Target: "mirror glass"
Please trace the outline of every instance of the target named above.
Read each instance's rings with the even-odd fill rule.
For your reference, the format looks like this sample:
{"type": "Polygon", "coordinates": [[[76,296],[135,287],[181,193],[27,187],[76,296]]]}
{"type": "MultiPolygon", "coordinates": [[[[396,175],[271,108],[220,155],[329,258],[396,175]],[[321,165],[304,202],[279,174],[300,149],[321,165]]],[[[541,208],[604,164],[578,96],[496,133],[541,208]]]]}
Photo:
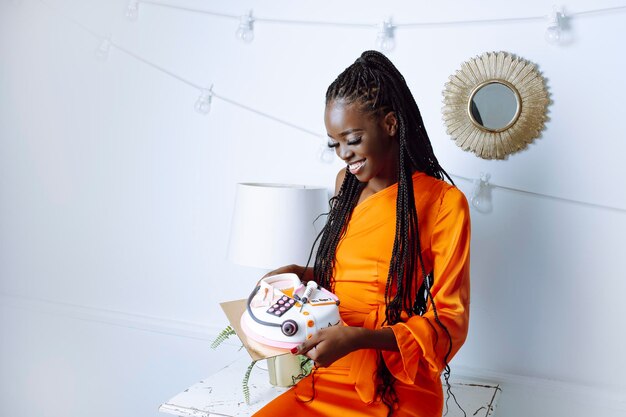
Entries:
{"type": "Polygon", "coordinates": [[[519,104],[517,94],[508,86],[499,82],[490,82],[478,88],[470,98],[469,109],[470,117],[474,123],[487,130],[497,132],[505,129],[512,125],[516,120],[519,114],[519,104]]]}

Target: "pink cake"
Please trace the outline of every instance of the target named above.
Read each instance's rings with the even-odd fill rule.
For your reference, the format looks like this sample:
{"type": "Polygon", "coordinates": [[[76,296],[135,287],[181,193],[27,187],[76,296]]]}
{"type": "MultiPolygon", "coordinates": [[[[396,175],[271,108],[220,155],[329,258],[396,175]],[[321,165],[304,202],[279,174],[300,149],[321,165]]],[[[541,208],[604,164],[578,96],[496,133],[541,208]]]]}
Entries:
{"type": "Polygon", "coordinates": [[[247,303],[247,309],[241,317],[241,327],[248,337],[258,342],[269,346],[290,349],[300,344],[320,329],[340,324],[341,320],[338,309],[339,301],[335,295],[310,280],[305,287],[296,274],[287,273],[273,276],[261,280],[250,296],[247,303]]]}

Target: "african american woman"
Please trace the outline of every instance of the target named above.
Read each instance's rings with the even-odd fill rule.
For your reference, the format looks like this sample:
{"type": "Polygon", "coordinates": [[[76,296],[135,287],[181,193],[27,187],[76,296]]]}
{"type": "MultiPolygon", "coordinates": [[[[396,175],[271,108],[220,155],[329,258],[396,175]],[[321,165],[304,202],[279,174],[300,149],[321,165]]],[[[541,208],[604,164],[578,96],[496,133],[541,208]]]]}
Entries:
{"type": "Polygon", "coordinates": [[[325,122],[330,146],[347,166],[337,174],[336,188],[326,225],[321,234],[313,268],[289,264],[270,273],[296,272],[303,281],[313,280],[331,290],[341,299],[340,312],[344,325],[324,328],[291,352],[310,357],[317,364],[313,373],[257,412],[256,417],[305,416],[355,417],[360,416],[441,417],[443,407],[442,372],[449,387],[449,361],[465,341],[468,329],[470,288],[469,275],[470,218],[466,198],[456,187],[435,156],[417,105],[402,75],[383,54],[367,50],[329,86],[326,95],[325,122]]]}

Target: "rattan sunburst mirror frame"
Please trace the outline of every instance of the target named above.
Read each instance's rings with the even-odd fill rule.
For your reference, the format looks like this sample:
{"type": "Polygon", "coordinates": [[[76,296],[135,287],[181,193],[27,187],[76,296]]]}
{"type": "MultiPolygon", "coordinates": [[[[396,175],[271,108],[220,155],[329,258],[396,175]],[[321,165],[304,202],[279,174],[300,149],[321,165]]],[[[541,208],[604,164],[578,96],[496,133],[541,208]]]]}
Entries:
{"type": "Polygon", "coordinates": [[[506,52],[488,52],[464,62],[461,66],[445,85],[442,113],[447,132],[459,147],[464,150],[473,152],[482,159],[505,159],[508,155],[523,149],[541,134],[547,117],[547,108],[550,101],[545,81],[533,63],[506,52]],[[516,97],[518,107],[515,116],[508,125],[501,129],[489,129],[482,126],[475,121],[470,112],[470,100],[477,90],[490,83],[497,83],[505,85],[513,91],[516,97]]]}

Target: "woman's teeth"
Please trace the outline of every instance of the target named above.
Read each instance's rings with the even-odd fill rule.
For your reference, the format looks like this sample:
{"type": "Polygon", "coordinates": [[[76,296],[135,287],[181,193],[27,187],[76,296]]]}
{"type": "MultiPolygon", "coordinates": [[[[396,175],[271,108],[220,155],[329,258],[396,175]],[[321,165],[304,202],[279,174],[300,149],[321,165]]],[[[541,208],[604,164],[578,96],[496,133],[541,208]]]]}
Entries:
{"type": "Polygon", "coordinates": [[[363,160],[348,165],[348,167],[351,173],[354,174],[359,171],[361,167],[365,164],[365,161],[363,160]]]}

